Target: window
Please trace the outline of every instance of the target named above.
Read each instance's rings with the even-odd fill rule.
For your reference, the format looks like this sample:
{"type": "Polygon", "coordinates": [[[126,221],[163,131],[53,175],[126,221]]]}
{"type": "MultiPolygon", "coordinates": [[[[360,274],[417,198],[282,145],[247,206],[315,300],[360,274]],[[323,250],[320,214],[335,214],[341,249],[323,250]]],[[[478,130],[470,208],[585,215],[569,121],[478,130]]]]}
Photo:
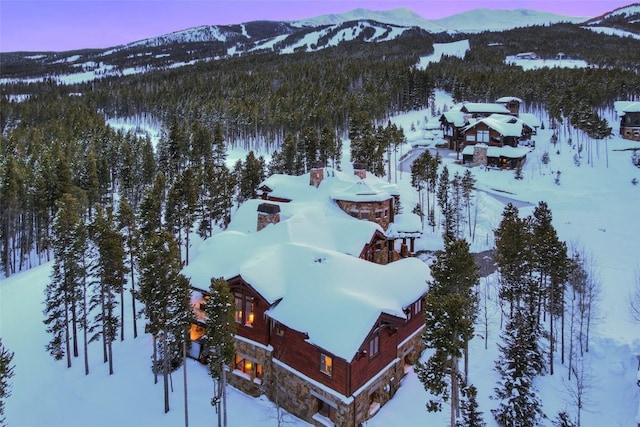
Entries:
{"type": "Polygon", "coordinates": [[[421,313],[422,309],[422,299],[419,299],[414,305],[414,314],[418,315],[419,314],[421,313]]]}
{"type": "Polygon", "coordinates": [[[369,357],[371,358],[378,354],[379,352],[379,333],[376,331],[369,343],[369,357]]]}
{"type": "Polygon", "coordinates": [[[273,334],[274,334],[280,337],[284,336],[285,333],[284,328],[281,323],[275,320],[272,320],[272,328],[273,334]]]}
{"type": "Polygon", "coordinates": [[[254,320],[254,305],[253,298],[249,296],[238,292],[234,294],[235,306],[235,321],[240,324],[245,326],[252,327],[254,320]]]}
{"type": "Polygon", "coordinates": [[[335,422],[336,414],[336,408],[325,401],[321,399],[317,398],[318,414],[325,418],[325,419],[330,420],[335,422]]]}
{"type": "Polygon", "coordinates": [[[192,341],[196,341],[202,338],[204,335],[206,331],[204,327],[200,325],[192,323],[191,322],[190,329],[190,338],[192,341]]]}
{"type": "Polygon", "coordinates": [[[235,355],[234,362],[234,369],[236,372],[240,372],[246,375],[248,379],[254,380],[256,382],[261,382],[263,375],[263,369],[262,365],[252,360],[241,355],[235,355]]]}
{"type": "Polygon", "coordinates": [[[331,357],[321,353],[320,356],[320,371],[325,374],[329,376],[333,375],[332,374],[332,359],[331,357]]]}
{"type": "Polygon", "coordinates": [[[369,415],[372,416],[376,414],[380,408],[379,397],[379,390],[377,389],[369,395],[369,415]]]}
{"type": "Polygon", "coordinates": [[[481,142],[488,143],[489,141],[489,131],[487,130],[477,130],[476,140],[477,142],[481,142]]]}

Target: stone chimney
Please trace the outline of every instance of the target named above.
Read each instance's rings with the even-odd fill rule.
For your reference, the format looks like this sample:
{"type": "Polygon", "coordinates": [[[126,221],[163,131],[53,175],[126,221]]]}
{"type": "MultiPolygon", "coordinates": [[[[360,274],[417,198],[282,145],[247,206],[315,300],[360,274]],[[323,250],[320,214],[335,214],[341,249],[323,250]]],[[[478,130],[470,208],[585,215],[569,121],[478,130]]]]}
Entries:
{"type": "Polygon", "coordinates": [[[477,144],[474,146],[473,157],[473,166],[487,166],[488,162],[487,153],[489,147],[485,144],[477,144]]]}
{"type": "Polygon", "coordinates": [[[361,163],[355,163],[353,164],[354,174],[362,179],[366,179],[366,172],[365,165],[361,163]]]}
{"type": "Polygon", "coordinates": [[[263,203],[258,206],[257,211],[257,231],[261,230],[270,224],[277,224],[280,220],[280,208],[278,205],[270,203],[263,203]]]}
{"type": "Polygon", "coordinates": [[[310,185],[311,185],[317,188],[323,180],[324,172],[324,165],[321,161],[312,162],[312,166],[310,170],[310,185]]]}

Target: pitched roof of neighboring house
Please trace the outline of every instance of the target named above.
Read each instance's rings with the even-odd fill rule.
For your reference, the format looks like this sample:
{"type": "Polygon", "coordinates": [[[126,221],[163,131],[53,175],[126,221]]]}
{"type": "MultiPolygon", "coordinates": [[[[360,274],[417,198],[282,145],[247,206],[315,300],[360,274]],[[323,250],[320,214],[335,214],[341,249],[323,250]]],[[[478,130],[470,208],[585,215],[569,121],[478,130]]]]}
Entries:
{"type": "Polygon", "coordinates": [[[471,113],[491,113],[506,114],[510,114],[510,112],[505,106],[501,104],[491,103],[474,103],[469,102],[463,103],[460,107],[460,111],[471,113]]]}
{"type": "Polygon", "coordinates": [[[382,313],[403,319],[407,318],[402,310],[417,300],[427,291],[427,282],[430,278],[429,269],[425,263],[416,258],[407,258],[385,265],[380,265],[333,251],[305,245],[281,244],[270,248],[247,262],[242,269],[242,277],[269,302],[276,303],[266,312],[270,317],[296,330],[308,334],[308,342],[348,361],[352,359],[382,313]]]}
{"type": "Polygon", "coordinates": [[[495,101],[497,103],[507,103],[511,101],[519,101],[517,102],[523,103],[523,100],[519,98],[511,96],[506,96],[500,98],[495,101]]]}
{"type": "Polygon", "coordinates": [[[518,118],[521,120],[531,128],[534,129],[541,126],[541,123],[538,117],[531,113],[520,113],[518,118]]]}
{"type": "Polygon", "coordinates": [[[618,116],[623,116],[629,112],[640,112],[640,102],[628,101],[615,101],[614,104],[614,108],[618,116]]]}
{"type": "Polygon", "coordinates": [[[475,147],[483,146],[487,147],[487,156],[493,158],[505,157],[506,158],[518,159],[521,158],[530,152],[532,149],[528,147],[517,147],[505,146],[501,147],[487,146],[484,144],[478,144],[474,145],[467,145],[462,151],[462,155],[473,155],[475,147]]]}
{"type": "Polygon", "coordinates": [[[465,113],[458,110],[449,110],[451,111],[444,112],[441,117],[444,117],[447,123],[452,123],[455,127],[460,127],[464,126],[466,122],[465,117],[465,113]]]}
{"type": "Polygon", "coordinates": [[[463,132],[467,132],[468,130],[478,126],[482,122],[490,128],[495,130],[500,134],[504,136],[509,136],[520,137],[522,133],[523,122],[516,120],[513,124],[511,121],[512,116],[509,117],[504,115],[494,114],[492,116],[480,119],[470,124],[463,128],[463,132]]]}

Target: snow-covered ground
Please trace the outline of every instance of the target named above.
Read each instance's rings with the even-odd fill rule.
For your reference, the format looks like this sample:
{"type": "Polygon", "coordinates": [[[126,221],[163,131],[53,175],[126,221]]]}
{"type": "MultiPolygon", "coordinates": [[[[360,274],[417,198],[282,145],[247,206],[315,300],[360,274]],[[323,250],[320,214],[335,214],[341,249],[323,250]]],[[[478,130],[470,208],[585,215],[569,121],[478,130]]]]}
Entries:
{"type": "MultiPolygon", "coordinates": [[[[640,352],[640,328],[631,322],[628,311],[628,297],[640,267],[640,225],[637,220],[640,209],[640,185],[632,185],[631,180],[640,177],[640,170],[631,164],[629,151],[621,151],[639,144],[615,137],[593,144],[593,161],[588,163],[585,149],[579,167],[574,162],[575,151],[562,135],[556,148],[549,143],[551,130],[541,130],[535,138],[537,147],[528,157],[522,181],[515,180],[513,172],[472,168],[478,188],[485,191],[477,192],[478,224],[472,248],[476,252],[493,246],[492,230],[499,224],[504,203],[493,197],[493,192],[535,205],[542,200],[547,202],[553,214],[553,223],[562,239],[572,247],[581,247],[592,257],[602,293],[586,360],[593,378],[586,393],[581,425],[588,427],[605,425],[627,427],[634,425],[640,399],[640,388],[636,384],[637,356],[640,352]],[[540,159],[546,150],[551,161],[545,166],[540,159]],[[561,171],[560,184],[555,184],[556,171],[561,171]]],[[[130,307],[127,307],[125,340],[117,343],[114,349],[115,374],[110,376],[101,359],[101,345],[91,345],[91,375],[84,376],[81,359],[75,359],[71,370],[62,362],[56,362],[44,351],[48,338],[43,323],[43,291],[51,271],[51,264],[46,264],[3,280],[0,286],[0,326],[3,342],[14,354],[13,395],[7,400],[6,415],[9,426],[134,426],[139,425],[174,426],[184,424],[182,369],[174,373],[170,413],[163,413],[161,384],[154,385],[150,369],[151,343],[148,334],[132,339],[130,307]]],[[[470,379],[479,389],[478,400],[488,426],[496,426],[489,411],[497,405],[491,398],[496,381],[493,362],[497,357],[497,342],[499,334],[499,313],[494,304],[497,290],[496,277],[490,276],[481,280],[481,287],[490,293],[488,332],[478,324],[477,337],[471,342],[470,379]]],[[[448,413],[429,414],[424,407],[429,397],[411,371],[395,397],[368,423],[368,427],[447,425],[448,413]]],[[[217,417],[209,402],[213,386],[204,366],[191,359],[188,363],[189,422],[193,426],[212,425],[217,417]]],[[[230,387],[229,426],[277,425],[272,404],[263,399],[254,399],[230,387]]],[[[537,384],[546,414],[553,419],[559,410],[573,411],[565,367],[556,360],[556,374],[541,377],[537,384]]],[[[420,139],[427,109],[395,117],[394,122],[403,127],[410,140],[420,139]]],[[[393,171],[391,181],[397,180],[405,209],[410,209],[417,199],[407,172],[393,171]]],[[[442,246],[440,234],[427,232],[417,243],[417,249],[436,249],[442,246]]],[[[454,163],[455,157],[451,152],[440,150],[452,174],[463,169],[454,163]]],[[[442,92],[435,98],[439,108],[452,103],[442,92]]],[[[532,206],[521,208],[521,215],[532,214],[532,206]]],[[[234,149],[233,157],[242,158],[244,153],[234,149]]],[[[308,425],[291,417],[292,425],[308,425]]],[[[411,149],[408,143],[397,158],[411,149]]],[[[344,145],[346,161],[348,157],[348,144],[344,145]]],[[[139,319],[138,326],[142,330],[144,322],[139,319]]]]}

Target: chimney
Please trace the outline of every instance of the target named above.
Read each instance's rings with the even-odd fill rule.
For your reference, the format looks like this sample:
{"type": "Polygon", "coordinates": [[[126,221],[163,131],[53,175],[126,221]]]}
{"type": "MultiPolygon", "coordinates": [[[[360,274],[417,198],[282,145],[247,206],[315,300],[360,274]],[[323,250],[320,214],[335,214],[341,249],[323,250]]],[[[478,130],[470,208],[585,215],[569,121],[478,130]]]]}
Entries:
{"type": "Polygon", "coordinates": [[[353,166],[354,171],[354,175],[356,175],[362,179],[366,179],[366,172],[365,165],[362,163],[354,163],[353,166]]]}
{"type": "Polygon", "coordinates": [[[257,231],[261,230],[270,224],[277,224],[280,220],[280,208],[278,205],[270,203],[263,203],[258,206],[257,211],[257,231]]]}
{"type": "Polygon", "coordinates": [[[311,185],[317,188],[323,180],[324,170],[324,165],[321,161],[312,162],[312,166],[310,170],[310,185],[311,185]]]}

